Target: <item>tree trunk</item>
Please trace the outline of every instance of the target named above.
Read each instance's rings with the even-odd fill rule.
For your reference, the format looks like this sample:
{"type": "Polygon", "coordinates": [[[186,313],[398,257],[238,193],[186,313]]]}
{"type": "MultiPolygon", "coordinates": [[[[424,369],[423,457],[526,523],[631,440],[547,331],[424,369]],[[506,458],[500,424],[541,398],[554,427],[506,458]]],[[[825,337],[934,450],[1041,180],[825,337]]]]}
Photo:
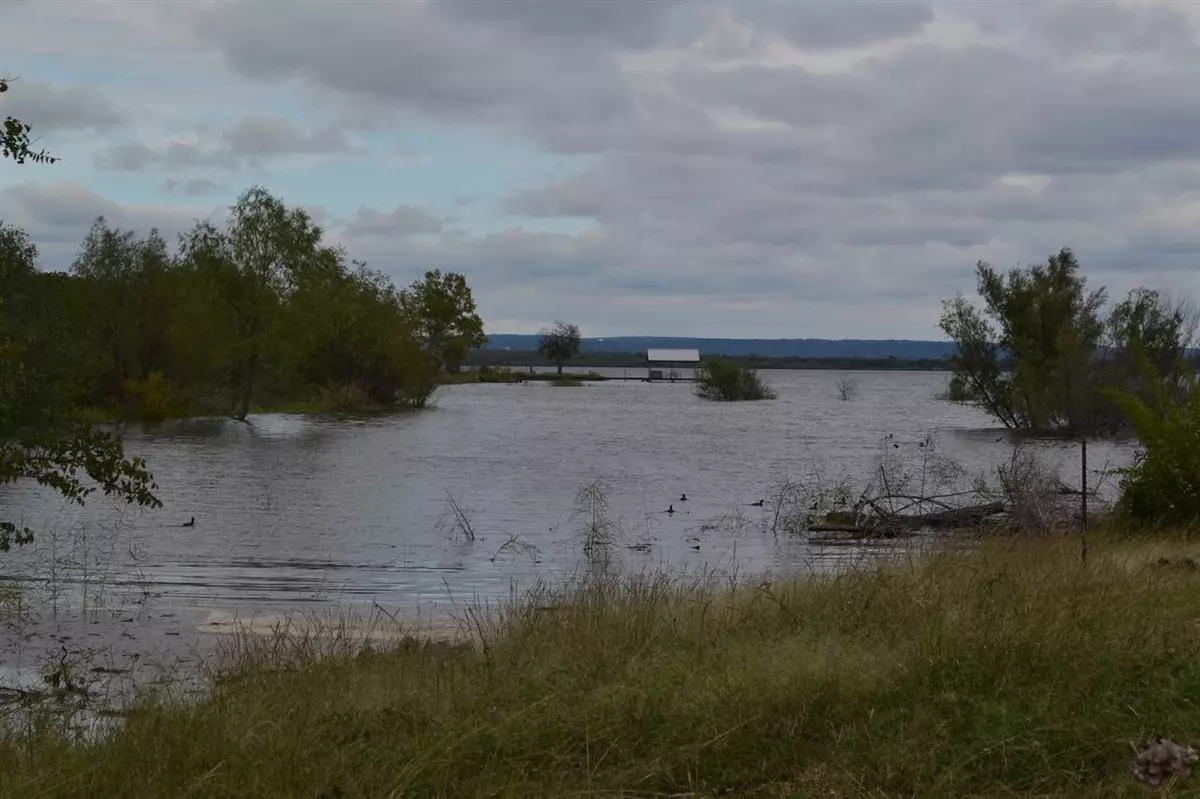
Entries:
{"type": "Polygon", "coordinates": [[[238,412],[234,417],[239,421],[245,421],[249,411],[257,368],[258,358],[258,353],[253,353],[247,362],[246,371],[241,399],[238,412]]]}
{"type": "Polygon", "coordinates": [[[114,367],[114,389],[116,397],[118,403],[124,403],[125,399],[125,371],[119,345],[114,338],[111,345],[114,367]]]}
{"type": "Polygon", "coordinates": [[[563,362],[560,358],[557,362],[557,373],[562,376],[563,370],[563,362]]]}

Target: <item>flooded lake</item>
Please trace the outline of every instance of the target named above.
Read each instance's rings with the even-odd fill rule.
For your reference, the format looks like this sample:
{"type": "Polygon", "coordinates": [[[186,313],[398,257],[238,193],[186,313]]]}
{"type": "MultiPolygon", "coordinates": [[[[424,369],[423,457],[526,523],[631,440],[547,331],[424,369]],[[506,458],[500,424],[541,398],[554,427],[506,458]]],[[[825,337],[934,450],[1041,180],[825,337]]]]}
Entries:
{"type": "MultiPolygon", "coordinates": [[[[691,385],[613,381],[569,388],[540,384],[443,387],[430,411],[359,418],[288,415],[255,416],[248,425],[226,420],[197,420],[125,429],[128,452],[146,458],[160,487],[162,510],[140,511],[99,499],[78,510],[38,487],[9,487],[0,492],[0,514],[45,531],[37,545],[0,558],[5,573],[64,547],[78,548],[80,536],[106,548],[105,577],[157,595],[167,606],[279,608],[324,603],[378,602],[388,607],[508,595],[514,582],[574,570],[582,564],[573,516],[576,493],[591,481],[602,480],[626,541],[650,546],[621,552],[621,559],[637,567],[737,566],[742,572],[803,566],[828,554],[800,540],[703,530],[705,523],[738,511],[759,520],[766,511],[748,505],[763,498],[783,475],[830,481],[868,478],[888,442],[910,447],[932,433],[941,453],[973,471],[991,472],[1011,451],[1007,437],[980,411],[936,399],[948,382],[946,373],[853,373],[857,387],[852,401],[839,400],[833,371],[770,371],[763,373],[779,395],[777,401],[711,404],[693,396],[691,385]],[[449,497],[467,514],[477,539],[469,544],[456,524],[449,497]],[[194,516],[196,527],[179,526],[194,516]]],[[[1078,482],[1077,445],[1041,444],[1064,462],[1063,479],[1078,482]]],[[[1113,445],[1092,444],[1092,465],[1127,461],[1129,452],[1113,445]]]]}
{"type": "MultiPolygon", "coordinates": [[[[164,637],[231,617],[328,608],[382,607],[431,617],[472,600],[504,598],[537,580],[561,577],[590,567],[579,543],[576,493],[594,480],[604,481],[610,517],[622,534],[613,552],[617,568],[756,572],[818,568],[846,555],[846,548],[814,545],[802,537],[774,536],[763,525],[768,509],[751,507],[785,476],[826,484],[869,479],[886,448],[909,452],[931,434],[940,453],[972,472],[989,474],[1012,453],[1008,438],[980,411],[939,400],[949,377],[944,373],[863,372],[850,375],[858,385],[850,402],[839,399],[834,371],[764,371],[779,399],[748,403],[710,403],[694,397],[691,385],[613,381],[570,388],[542,384],[444,387],[429,411],[358,418],[288,415],[254,416],[247,425],[227,420],[196,420],[124,429],[128,452],[146,458],[158,482],[164,509],[144,512],[97,498],[82,510],[33,485],[0,489],[0,516],[40,530],[36,545],[0,556],[0,575],[31,577],[50,588],[60,625],[83,607],[118,607],[102,625],[76,616],[76,635],[126,641],[130,624],[150,625],[164,637]],[[466,541],[449,498],[468,516],[476,541],[466,541]]],[[[1048,457],[1062,461],[1064,481],[1078,484],[1078,445],[1043,442],[1048,457]]],[[[1098,442],[1091,446],[1091,466],[1125,464],[1130,449],[1098,442]]]]}

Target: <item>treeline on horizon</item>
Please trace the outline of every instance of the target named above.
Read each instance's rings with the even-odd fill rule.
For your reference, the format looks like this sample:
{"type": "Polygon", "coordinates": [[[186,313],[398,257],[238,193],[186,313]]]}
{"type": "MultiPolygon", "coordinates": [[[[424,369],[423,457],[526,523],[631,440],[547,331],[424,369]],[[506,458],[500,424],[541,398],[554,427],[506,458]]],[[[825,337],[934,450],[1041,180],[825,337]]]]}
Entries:
{"type": "MultiPolygon", "coordinates": [[[[580,337],[580,351],[585,355],[590,352],[629,353],[644,353],[649,349],[697,349],[703,355],[743,357],[822,359],[887,359],[893,357],[909,361],[945,359],[954,352],[953,342],[906,339],[724,338],[659,336],[580,337]]],[[[538,348],[541,334],[490,333],[486,349],[494,350],[530,351],[538,348]]]]}
{"type": "Polygon", "coordinates": [[[438,384],[440,372],[457,370],[471,349],[484,344],[483,325],[463,276],[435,271],[399,290],[388,277],[325,242],[322,231],[302,209],[289,207],[261,187],[252,187],[237,200],[223,229],[201,220],[172,247],[156,230],[144,236],[95,220],[68,272],[40,271],[37,246],[23,230],[0,222],[0,363],[2,382],[0,432],[52,424],[81,409],[100,410],[106,418],[152,420],[189,415],[230,414],[242,420],[255,407],[310,403],[334,411],[376,406],[424,406],[438,384]]]}
{"type": "MultiPolygon", "coordinates": [[[[758,369],[842,370],[944,371],[954,368],[951,359],[922,359],[847,357],[843,358],[813,358],[789,356],[778,357],[754,355],[715,355],[701,354],[701,361],[727,361],[758,369]]],[[[468,365],[488,367],[549,367],[557,364],[555,358],[535,350],[507,350],[481,349],[470,352],[466,361],[468,365]]],[[[612,352],[584,350],[570,360],[569,365],[578,367],[643,369],[647,367],[646,352],[612,352]]]]}

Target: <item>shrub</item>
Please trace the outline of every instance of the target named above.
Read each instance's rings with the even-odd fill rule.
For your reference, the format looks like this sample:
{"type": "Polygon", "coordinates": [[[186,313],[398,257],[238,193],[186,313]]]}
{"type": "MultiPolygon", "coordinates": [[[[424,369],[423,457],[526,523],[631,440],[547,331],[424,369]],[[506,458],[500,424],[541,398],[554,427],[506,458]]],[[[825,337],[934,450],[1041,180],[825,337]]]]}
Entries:
{"type": "Polygon", "coordinates": [[[507,366],[485,367],[480,370],[478,377],[478,381],[482,383],[520,383],[525,382],[526,378],[523,373],[519,373],[507,366]]]}
{"type": "Polygon", "coordinates": [[[160,422],[172,416],[176,404],[172,390],[161,371],[154,370],[143,380],[125,380],[123,384],[125,397],[120,413],[123,418],[147,422],[160,422]]]}
{"type": "Polygon", "coordinates": [[[773,399],[777,396],[765,383],[754,369],[726,361],[710,361],[701,365],[697,371],[696,394],[701,398],[717,401],[747,401],[769,399],[773,399]]]}
{"type": "Polygon", "coordinates": [[[1131,393],[1111,390],[1101,392],[1114,401],[1136,432],[1141,447],[1132,466],[1122,471],[1121,495],[1115,510],[1129,522],[1159,526],[1178,525],[1185,528],[1200,519],[1200,392],[1193,372],[1182,369],[1182,385],[1176,388],[1177,382],[1168,383],[1148,359],[1139,342],[1133,351],[1149,388],[1149,401],[1131,393]]]}
{"type": "Polygon", "coordinates": [[[405,369],[400,377],[398,389],[396,393],[396,400],[399,405],[417,409],[426,407],[440,385],[439,375],[429,362],[414,361],[405,369]]]}
{"type": "Polygon", "coordinates": [[[322,410],[332,413],[346,413],[367,410],[375,405],[370,396],[358,384],[351,383],[342,385],[321,389],[319,401],[322,410]]]}
{"type": "Polygon", "coordinates": [[[955,372],[950,378],[945,394],[940,398],[945,399],[951,402],[966,403],[974,401],[975,399],[971,392],[970,386],[967,380],[961,373],[955,372]]]}

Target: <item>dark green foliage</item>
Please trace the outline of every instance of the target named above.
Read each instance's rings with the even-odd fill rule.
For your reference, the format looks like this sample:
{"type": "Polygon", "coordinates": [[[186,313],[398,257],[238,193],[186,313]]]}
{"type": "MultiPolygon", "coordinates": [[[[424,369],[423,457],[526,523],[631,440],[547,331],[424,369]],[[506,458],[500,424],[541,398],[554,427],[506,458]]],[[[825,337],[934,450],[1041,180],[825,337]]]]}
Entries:
{"type": "Polygon", "coordinates": [[[418,340],[439,369],[453,373],[459,371],[469,352],[486,344],[482,320],[477,313],[475,303],[464,277],[455,273],[443,273],[439,270],[431,270],[420,280],[416,281],[400,294],[400,302],[407,312],[418,340]]]}
{"type": "Polygon", "coordinates": [[[578,326],[557,321],[553,329],[543,331],[540,335],[538,352],[555,363],[558,373],[562,373],[564,362],[579,354],[582,340],[578,326]]]}
{"type": "MultiPolygon", "coordinates": [[[[73,420],[73,408],[55,394],[53,383],[43,384],[54,372],[28,357],[28,350],[9,335],[0,315],[0,486],[27,478],[55,490],[68,500],[80,504],[96,490],[123,498],[126,502],[152,507],[161,505],[153,493],[156,487],[143,461],[139,459],[126,459],[120,439],[73,420]]],[[[32,540],[33,531],[0,518],[0,551],[6,551],[14,544],[25,544],[32,540]]]]}
{"type": "Polygon", "coordinates": [[[765,383],[755,370],[735,363],[721,360],[706,361],[697,370],[696,381],[696,394],[702,398],[717,401],[746,401],[774,399],[776,395],[765,383]]]}
{"type": "Polygon", "coordinates": [[[37,251],[22,231],[0,224],[0,315],[11,333],[10,348],[22,364],[24,408],[63,418],[80,406],[101,409],[109,418],[149,421],[184,415],[230,414],[244,419],[252,407],[307,404],[350,389],[375,407],[424,407],[434,392],[446,353],[429,342],[442,340],[452,352],[478,321],[468,287],[460,274],[434,275],[407,292],[397,289],[384,274],[348,260],[340,249],[323,244],[323,234],[302,210],[290,208],[257,186],[240,196],[226,230],[202,221],[182,237],[177,255],[154,230],[144,237],[97,219],[82,244],[70,274],[43,273],[36,269],[37,251]],[[420,314],[426,308],[441,315],[437,324],[426,324],[420,314]],[[467,312],[468,319],[454,319],[454,308],[467,312]]]}
{"type": "Polygon", "coordinates": [[[1121,426],[1123,419],[1117,408],[1098,391],[1106,385],[1140,393],[1142,376],[1134,367],[1129,343],[1136,338],[1148,342],[1154,363],[1172,370],[1191,340],[1190,310],[1183,304],[1171,304],[1156,292],[1137,288],[1101,318],[1107,295],[1103,288],[1089,292],[1074,254],[1065,248],[1042,264],[1001,275],[983,261],[977,264],[978,291],[983,302],[982,311],[961,297],[945,302],[940,327],[957,345],[952,396],[977,403],[1009,428],[1073,433],[1106,432],[1121,426]]]}
{"type": "Polygon", "coordinates": [[[1142,448],[1131,467],[1124,470],[1121,496],[1116,510],[1128,521],[1139,525],[1172,526],[1189,531],[1200,518],[1200,393],[1194,373],[1181,367],[1173,370],[1177,378],[1164,378],[1144,348],[1134,340],[1133,358],[1142,370],[1149,396],[1144,398],[1133,393],[1111,389],[1104,392],[1126,416],[1136,433],[1142,448]]]}
{"type": "Polygon", "coordinates": [[[231,370],[239,377],[235,418],[244,420],[249,411],[263,366],[266,342],[286,297],[306,275],[320,268],[320,264],[332,257],[330,251],[321,245],[322,232],[301,208],[290,209],[263,188],[255,186],[243,193],[232,208],[227,230],[222,231],[205,222],[199,223],[181,242],[182,257],[195,264],[201,275],[208,278],[216,296],[233,314],[236,341],[231,370]]]}
{"type": "MultiPolygon", "coordinates": [[[[122,443],[113,436],[77,422],[70,424],[81,387],[76,375],[87,367],[73,321],[79,318],[80,296],[71,282],[37,272],[37,248],[23,232],[0,223],[0,486],[25,478],[58,491],[65,499],[80,504],[97,489],[143,507],[161,504],[152,492],[156,487],[142,460],[125,458],[122,443]],[[5,296],[11,297],[7,309],[2,304],[5,296]]],[[[0,155],[16,162],[53,163],[56,159],[30,149],[30,126],[8,117],[0,133],[0,155]]],[[[33,530],[0,518],[0,551],[32,541],[33,530]]],[[[8,83],[0,77],[0,94],[8,91],[8,83]]]]}
{"type": "MultiPolygon", "coordinates": [[[[108,418],[154,422],[181,415],[229,413],[243,420],[252,407],[304,404],[338,411],[377,407],[424,407],[438,386],[438,366],[482,337],[482,327],[462,276],[432,274],[409,295],[397,289],[385,275],[347,261],[341,250],[324,244],[322,232],[302,210],[291,208],[257,186],[241,195],[224,230],[202,221],[182,237],[178,254],[153,230],[143,237],[97,219],[85,238],[70,274],[39,272],[36,248],[22,230],[0,224],[0,484],[28,478],[51,486],[73,501],[82,501],[92,491],[85,477],[105,492],[142,505],[157,505],[146,464],[124,458],[119,441],[78,423],[83,411],[99,411],[108,418]],[[421,317],[426,310],[439,316],[433,324],[421,317]]],[[[28,540],[30,532],[7,523],[0,527],[0,548],[28,540]]]]}

